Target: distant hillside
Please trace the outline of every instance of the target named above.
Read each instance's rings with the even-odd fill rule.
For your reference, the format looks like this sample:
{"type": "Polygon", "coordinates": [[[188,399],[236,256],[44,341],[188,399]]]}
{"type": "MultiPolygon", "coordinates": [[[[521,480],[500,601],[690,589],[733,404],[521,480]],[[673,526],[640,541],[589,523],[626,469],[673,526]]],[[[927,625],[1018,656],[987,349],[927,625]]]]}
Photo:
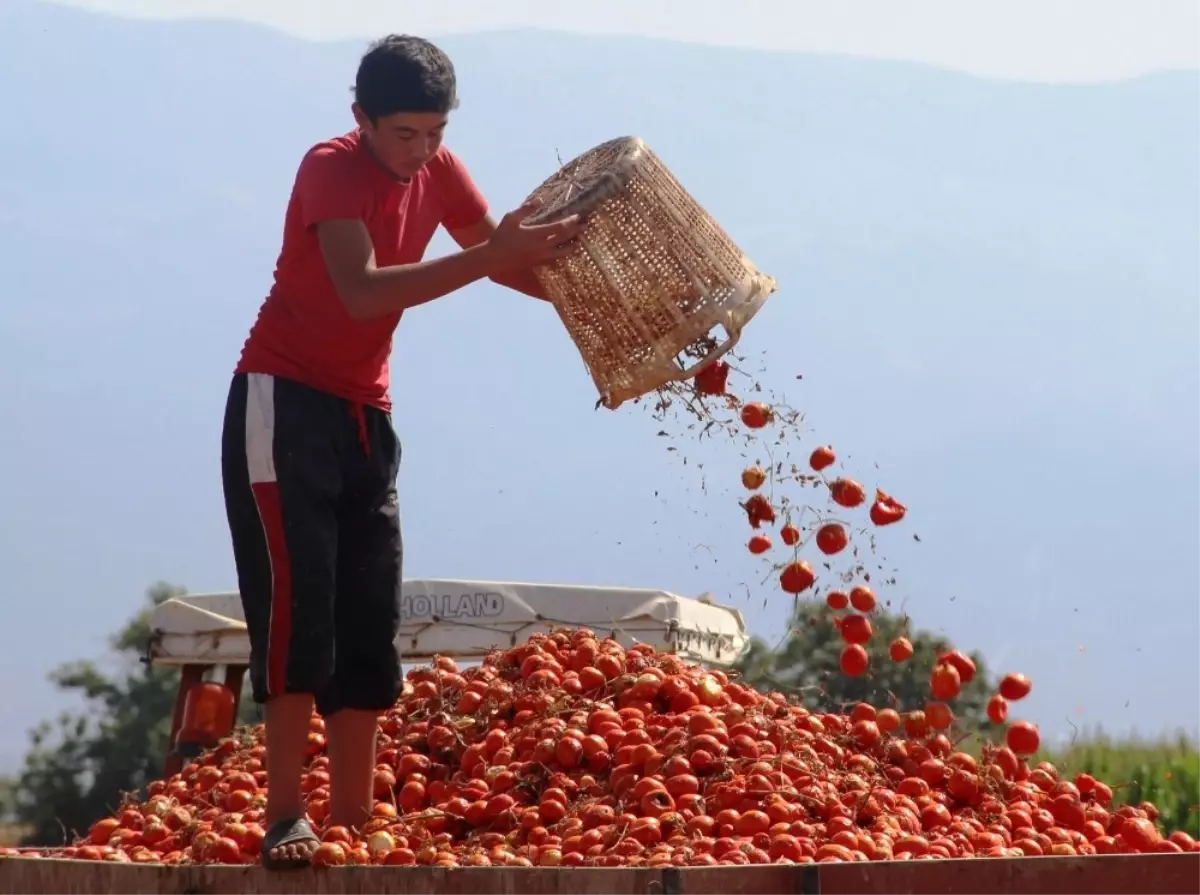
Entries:
{"type": "MultiPolygon", "coordinates": [[[[821,440],[836,442],[864,477],[881,473],[909,503],[922,546],[901,535],[887,549],[902,578],[896,593],[923,627],[943,627],[999,665],[1018,663],[1039,682],[1028,709],[1053,731],[1076,704],[1110,728],[1159,728],[1200,699],[1194,674],[1178,675],[1178,655],[1193,656],[1200,621],[1198,423],[1200,77],[1173,73],[1114,85],[1057,87],[995,83],[913,65],[708,48],[639,40],[520,32],[445,39],[459,69],[462,103],[449,137],[498,208],[514,205],[564,159],[616,134],[640,133],[783,289],[746,333],[746,351],[768,356],[767,384],[788,389],[821,440]]],[[[311,142],[349,128],[349,86],[361,44],[308,44],[247,24],[131,22],[20,0],[0,5],[0,295],[0,415],[0,569],[13,606],[0,630],[0,677],[8,732],[0,736],[0,767],[24,748],[20,731],[59,706],[40,676],[55,661],[96,653],[151,581],[163,576],[203,591],[234,583],[215,458],[226,378],[269,282],[295,163],[311,142]]],[[[396,338],[397,421],[405,442],[404,505],[410,574],[632,584],[737,596],[749,580],[755,596],[743,606],[756,630],[778,629],[786,610],[744,555],[732,492],[704,498],[637,409],[601,414],[573,347],[548,309],[481,285],[410,315],[396,338]]],[[[729,477],[742,460],[714,455],[708,470],[729,477]]]]}

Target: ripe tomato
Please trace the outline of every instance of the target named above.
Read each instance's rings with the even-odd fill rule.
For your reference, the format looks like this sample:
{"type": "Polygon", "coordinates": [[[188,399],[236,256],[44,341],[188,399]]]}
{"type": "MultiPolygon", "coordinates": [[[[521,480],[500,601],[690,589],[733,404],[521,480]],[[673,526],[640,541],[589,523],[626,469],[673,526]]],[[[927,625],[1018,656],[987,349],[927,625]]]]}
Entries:
{"type": "Polygon", "coordinates": [[[810,467],[815,471],[820,471],[832,465],[836,460],[835,452],[831,446],[826,445],[816,448],[811,454],[809,460],[810,467]]]}
{"type": "Polygon", "coordinates": [[[347,852],[344,846],[339,842],[325,841],[313,853],[310,864],[315,868],[323,868],[335,866],[344,866],[347,862],[347,852]]]}
{"type": "Polygon", "coordinates": [[[870,613],[876,608],[877,602],[874,592],[868,585],[857,585],[851,591],[849,597],[850,602],[853,607],[860,612],[865,613],[870,613]]]}
{"type": "Polygon", "coordinates": [[[956,697],[961,689],[961,678],[956,668],[948,662],[938,662],[931,673],[930,688],[935,698],[942,700],[950,700],[956,697]]]}
{"type": "Polygon", "coordinates": [[[752,495],[741,505],[747,514],[748,520],[751,526],[756,529],[764,523],[774,523],[776,519],[775,511],[767,498],[759,492],[752,495]]]}
{"type": "Polygon", "coordinates": [[[976,674],[976,667],[975,662],[959,650],[950,650],[938,656],[937,661],[950,664],[957,670],[962,684],[969,684],[976,674]]]}
{"type": "Polygon", "coordinates": [[[787,522],[780,530],[781,539],[786,546],[794,546],[800,541],[800,531],[793,525],[787,522]]]}
{"type": "Polygon", "coordinates": [[[1136,852],[1147,852],[1153,849],[1162,839],[1161,835],[1153,823],[1145,818],[1136,817],[1128,819],[1120,828],[1118,837],[1128,843],[1136,852]]]}
{"type": "Polygon", "coordinates": [[[1040,744],[1040,734],[1036,725],[1025,721],[1018,721],[1010,725],[1006,734],[1006,744],[1016,755],[1032,755],[1036,753],[1040,744]]]}
{"type": "Polygon", "coordinates": [[[839,661],[840,667],[843,673],[851,677],[857,677],[863,674],[869,666],[869,656],[863,645],[852,643],[844,647],[841,653],[839,661]]]}
{"type": "Polygon", "coordinates": [[[748,543],[749,552],[756,555],[762,554],[768,551],[772,546],[770,538],[767,535],[759,533],[752,536],[748,543]]]}
{"type": "Polygon", "coordinates": [[[876,722],[881,730],[885,732],[890,732],[895,730],[900,726],[901,720],[899,714],[893,709],[888,708],[877,711],[876,722]]]}
{"type": "Polygon", "coordinates": [[[750,490],[756,490],[764,484],[767,478],[767,474],[765,470],[759,466],[755,465],[744,469],[741,474],[741,480],[744,487],[750,490]]]}
{"type": "Polygon", "coordinates": [[[241,851],[241,846],[227,836],[222,836],[216,842],[212,843],[212,847],[209,852],[209,859],[216,864],[245,864],[246,860],[241,851]]]}
{"type": "Polygon", "coordinates": [[[991,722],[998,725],[1004,724],[1007,718],[1008,708],[1007,702],[1003,696],[999,694],[994,694],[988,701],[986,708],[986,714],[991,722]]]}
{"type": "Polygon", "coordinates": [[[891,642],[889,649],[889,654],[891,659],[896,662],[904,662],[911,658],[914,652],[912,643],[906,637],[898,637],[891,642]]]}
{"type": "Polygon", "coordinates": [[[1018,701],[1028,695],[1032,688],[1032,681],[1022,673],[1008,673],[1001,679],[998,689],[1001,696],[1010,701],[1018,701]]]}
{"type": "Polygon", "coordinates": [[[872,522],[876,525],[881,527],[895,523],[903,519],[907,511],[905,506],[881,490],[877,488],[875,500],[870,508],[869,515],[872,522]]]}
{"type": "Polygon", "coordinates": [[[719,396],[725,394],[728,375],[730,367],[724,361],[718,360],[701,369],[695,376],[693,380],[697,394],[709,396],[719,396]]]}
{"type": "Polygon", "coordinates": [[[95,822],[90,828],[88,837],[90,842],[95,845],[107,845],[112,836],[120,828],[120,822],[115,818],[105,818],[95,822]]]}
{"type": "Polygon", "coordinates": [[[762,428],[772,421],[773,417],[772,411],[767,405],[760,402],[752,402],[744,405],[741,410],[740,417],[743,424],[752,429],[758,429],[762,428]]]}
{"type": "Polygon", "coordinates": [[[807,562],[797,560],[790,563],[785,566],[780,576],[781,587],[786,592],[792,594],[798,594],[812,586],[815,581],[815,574],[807,562]]]}
{"type": "Polygon", "coordinates": [[[904,721],[905,732],[910,738],[917,739],[924,737],[928,731],[928,723],[924,711],[920,710],[915,710],[906,714],[904,721]]]}
{"type": "Polygon", "coordinates": [[[953,714],[949,706],[942,702],[930,702],[926,704],[924,711],[929,726],[936,730],[946,730],[953,724],[953,714]]]}
{"type": "Polygon", "coordinates": [[[840,631],[843,640],[849,645],[858,645],[867,643],[871,638],[873,631],[870,621],[864,615],[851,614],[841,620],[840,631]]]}
{"type": "Polygon", "coordinates": [[[834,502],[846,508],[854,508],[862,504],[865,499],[865,488],[855,480],[847,478],[838,478],[829,483],[830,495],[834,502]]]}
{"type": "Polygon", "coordinates": [[[828,592],[826,596],[826,602],[829,608],[838,611],[844,610],[849,607],[850,601],[848,595],[842,591],[836,590],[828,592]]]}
{"type": "Polygon", "coordinates": [[[833,555],[844,549],[849,544],[849,537],[844,527],[837,523],[826,523],[819,528],[816,535],[816,542],[819,549],[827,555],[833,555]]]}

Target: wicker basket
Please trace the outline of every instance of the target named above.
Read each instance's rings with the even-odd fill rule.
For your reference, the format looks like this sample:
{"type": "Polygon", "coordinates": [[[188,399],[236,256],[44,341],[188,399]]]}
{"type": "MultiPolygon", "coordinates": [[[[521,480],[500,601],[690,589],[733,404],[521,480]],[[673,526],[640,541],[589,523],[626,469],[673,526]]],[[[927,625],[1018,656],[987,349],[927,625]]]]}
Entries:
{"type": "Polygon", "coordinates": [[[743,328],[777,286],[772,278],[760,273],[707,212],[685,190],[641,139],[629,136],[606,142],[570,162],[530,195],[544,203],[532,222],[548,222],[578,213],[586,222],[576,250],[535,272],[581,354],[606,407],[611,409],[676,381],[687,379],[735,346],[743,328]],[[724,330],[723,338],[712,335],[717,326],[724,330]]]}

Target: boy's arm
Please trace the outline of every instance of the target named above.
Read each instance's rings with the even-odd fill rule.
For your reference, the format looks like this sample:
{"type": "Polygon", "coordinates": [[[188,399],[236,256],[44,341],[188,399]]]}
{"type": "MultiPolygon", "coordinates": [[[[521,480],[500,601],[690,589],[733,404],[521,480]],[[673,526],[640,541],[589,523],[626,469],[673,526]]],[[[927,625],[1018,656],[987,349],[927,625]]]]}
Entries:
{"type": "Polygon", "coordinates": [[[467,250],[433,260],[412,264],[378,267],[372,242],[365,224],[359,219],[326,220],[316,226],[317,237],[330,278],[350,317],[356,320],[366,320],[400,312],[446,295],[494,273],[499,267],[498,255],[487,242],[481,243],[467,250]]]}
{"type": "Polygon", "coordinates": [[[369,233],[360,219],[327,220],[317,225],[317,235],[328,272],[340,298],[352,319],[365,320],[397,313],[446,295],[482,278],[489,277],[501,282],[515,271],[519,274],[527,273],[530,267],[553,260],[571,250],[566,244],[578,234],[581,224],[576,218],[545,225],[526,225],[522,222],[535,210],[535,206],[525,206],[505,216],[499,224],[493,224],[489,236],[457,253],[433,260],[412,264],[378,267],[369,233]]]}
{"type": "MultiPolygon", "coordinates": [[[[549,300],[532,269],[499,271],[488,275],[489,279],[498,284],[538,299],[549,300]]],[[[465,251],[486,244],[496,230],[498,224],[486,213],[483,218],[473,225],[461,228],[447,229],[452,238],[465,251]]]]}

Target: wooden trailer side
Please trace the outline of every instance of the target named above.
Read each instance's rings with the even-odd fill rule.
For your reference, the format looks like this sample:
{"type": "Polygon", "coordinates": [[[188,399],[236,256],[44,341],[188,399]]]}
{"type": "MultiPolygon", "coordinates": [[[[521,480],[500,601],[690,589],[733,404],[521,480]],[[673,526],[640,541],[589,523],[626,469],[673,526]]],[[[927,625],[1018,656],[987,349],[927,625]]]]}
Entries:
{"type": "Polygon", "coordinates": [[[1200,854],[1163,854],[1069,858],[995,859],[665,869],[519,868],[350,867],[319,871],[272,873],[258,867],[141,865],[28,858],[0,859],[0,895],[55,893],[86,895],[103,892],[209,895],[252,895],[318,893],[322,895],[403,895],[436,892],[440,895],[519,895],[611,895],[617,893],[656,895],[744,895],[868,893],[951,895],[1004,892],[1016,895],[1087,893],[1121,895],[1150,892],[1154,895],[1190,895],[1200,892],[1200,854]]]}

